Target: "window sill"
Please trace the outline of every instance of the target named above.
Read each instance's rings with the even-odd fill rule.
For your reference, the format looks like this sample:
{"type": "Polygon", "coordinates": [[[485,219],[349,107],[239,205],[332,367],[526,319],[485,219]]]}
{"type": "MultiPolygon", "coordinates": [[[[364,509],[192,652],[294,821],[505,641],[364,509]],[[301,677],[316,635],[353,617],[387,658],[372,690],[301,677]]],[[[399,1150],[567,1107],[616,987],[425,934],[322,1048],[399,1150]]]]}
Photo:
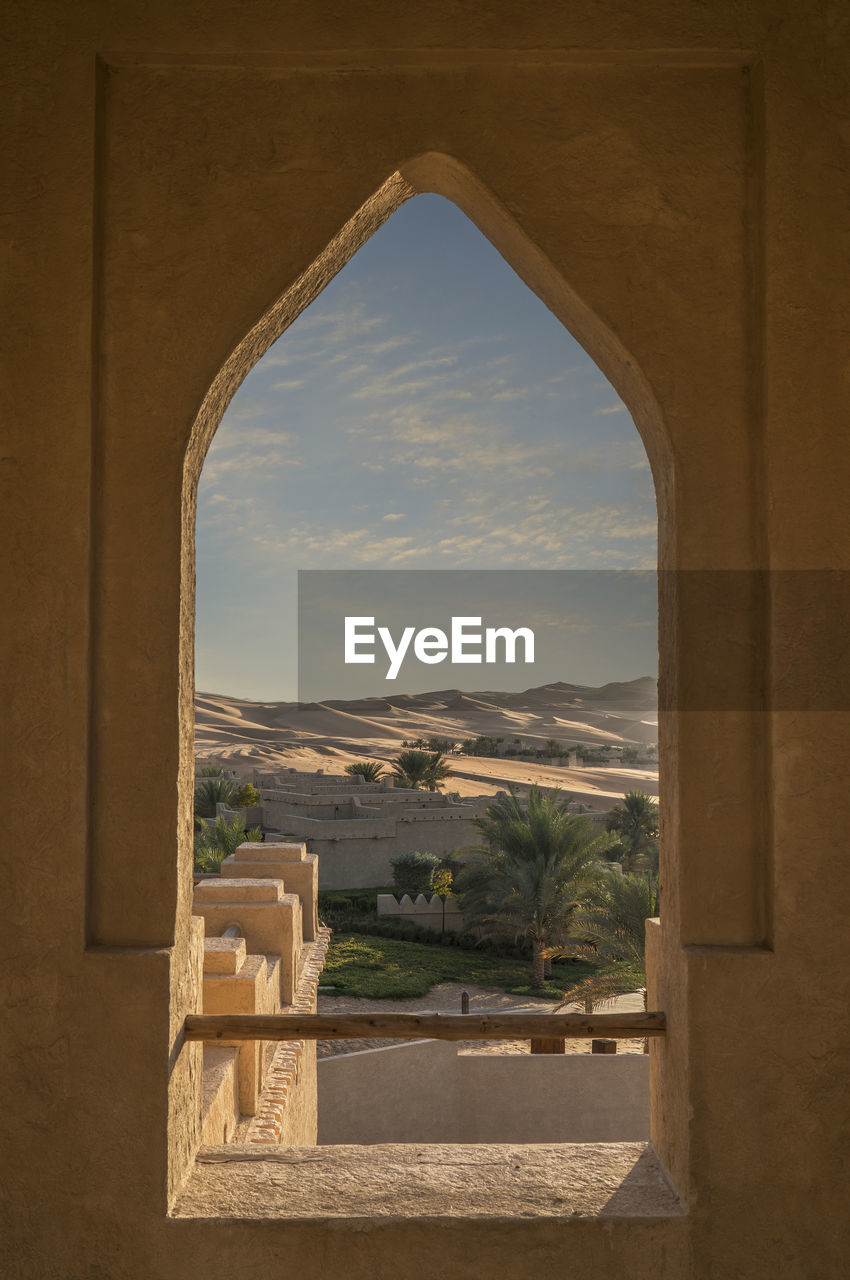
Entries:
{"type": "Polygon", "coordinates": [[[234,1144],[200,1149],[193,1172],[171,1215],[181,1219],[241,1219],[389,1221],[475,1219],[663,1219],[684,1217],[684,1207],[671,1187],[651,1146],[644,1143],[608,1143],[604,1144],[476,1145],[443,1145],[399,1144],[258,1149],[234,1144]]]}

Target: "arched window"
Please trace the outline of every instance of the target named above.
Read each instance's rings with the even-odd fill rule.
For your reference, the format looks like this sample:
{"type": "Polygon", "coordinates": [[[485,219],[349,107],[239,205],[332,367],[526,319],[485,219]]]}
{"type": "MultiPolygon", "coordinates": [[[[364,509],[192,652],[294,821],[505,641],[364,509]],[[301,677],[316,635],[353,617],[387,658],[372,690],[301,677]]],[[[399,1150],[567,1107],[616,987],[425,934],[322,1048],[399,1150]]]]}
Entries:
{"type": "MultiPolygon", "coordinates": [[[[421,345],[416,333],[402,333],[391,317],[360,314],[351,276],[334,287],[349,290],[347,308],[337,306],[331,289],[240,386],[239,379],[324,283],[328,273],[389,208],[412,191],[396,176],[274,309],[226,365],[200,411],[186,475],[192,487],[202,450],[229,395],[233,395],[227,421],[236,430],[218,438],[208,463],[200,513],[200,535],[217,545],[218,582],[200,565],[202,618],[233,616],[231,659],[255,645],[246,679],[258,681],[263,660],[286,681],[286,625],[296,612],[279,572],[296,558],[301,567],[415,565],[436,555],[448,567],[546,567],[644,569],[654,560],[654,523],[642,449],[632,430],[617,429],[628,417],[624,404],[573,340],[556,325],[561,352],[534,351],[532,375],[523,385],[512,379],[504,335],[475,334],[475,359],[458,362],[460,333],[449,331],[442,346],[421,345]],[[632,486],[619,495],[631,513],[598,498],[598,475],[613,459],[632,486]],[[298,476],[297,496],[273,516],[265,496],[277,470],[298,476]],[[310,377],[322,380],[323,418],[314,428],[299,413],[299,398],[310,377]],[[435,482],[440,494],[451,494],[463,466],[460,502],[444,495],[415,525],[415,493],[435,482]],[[564,430],[563,403],[578,400],[587,438],[577,441],[564,430]],[[487,423],[465,410],[477,384],[491,408],[487,423]],[[387,504],[386,468],[405,496],[387,504]],[[434,517],[448,521],[454,536],[435,537],[434,517]],[[437,400],[454,402],[454,417],[434,413],[437,400]],[[251,453],[267,462],[262,474],[251,470],[251,453]],[[579,481],[571,494],[564,492],[564,475],[579,481]],[[518,422],[515,410],[520,399],[527,416],[518,422]],[[269,617],[269,602],[276,602],[279,617],[269,617]]],[[[436,169],[456,200],[460,188],[501,248],[511,246],[561,320],[567,312],[587,335],[595,323],[510,223],[462,171],[442,158],[431,158],[419,172],[436,169]]],[[[652,401],[630,362],[606,334],[597,358],[615,363],[624,394],[639,392],[640,417],[652,421],[652,401]]],[[[426,231],[429,213],[413,205],[399,217],[426,231]]],[[[200,652],[202,671],[216,672],[211,653],[200,652]]],[[[486,243],[479,269],[486,284],[486,260],[494,251],[486,243]]],[[[208,747],[222,746],[211,723],[208,747]]],[[[260,699],[262,687],[257,683],[245,691],[260,699]]],[[[524,290],[530,310],[539,306],[524,290]]],[[[291,670],[287,693],[295,693],[291,670]]]]}

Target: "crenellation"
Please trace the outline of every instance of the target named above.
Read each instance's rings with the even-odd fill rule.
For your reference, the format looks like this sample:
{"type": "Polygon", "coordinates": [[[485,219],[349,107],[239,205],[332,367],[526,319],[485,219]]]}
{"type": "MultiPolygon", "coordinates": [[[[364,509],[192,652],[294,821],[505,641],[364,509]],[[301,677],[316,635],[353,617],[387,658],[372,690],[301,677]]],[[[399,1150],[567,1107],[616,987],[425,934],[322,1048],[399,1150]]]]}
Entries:
{"type": "MultiPolygon", "coordinates": [[[[330,934],[317,922],[317,859],[298,844],[262,845],[245,844],[219,877],[207,877],[195,884],[193,913],[204,926],[202,1012],[218,1014],[274,1014],[284,1012],[315,1012],[318,984],[330,934]],[[298,881],[304,896],[289,891],[278,871],[298,881]],[[258,876],[243,874],[258,868],[258,876]]],[[[215,1145],[241,1140],[262,1143],[290,1142],[315,1143],[317,1119],[315,1044],[302,1041],[283,1043],[221,1040],[204,1046],[201,1133],[204,1142],[215,1145]]]]}
{"type": "Polygon", "coordinates": [[[238,847],[234,855],[223,860],[221,866],[221,876],[233,884],[243,878],[280,880],[288,893],[296,894],[301,901],[303,937],[305,941],[315,941],[318,935],[318,857],[314,854],[308,854],[304,842],[275,842],[255,843],[245,842],[238,847]]]}

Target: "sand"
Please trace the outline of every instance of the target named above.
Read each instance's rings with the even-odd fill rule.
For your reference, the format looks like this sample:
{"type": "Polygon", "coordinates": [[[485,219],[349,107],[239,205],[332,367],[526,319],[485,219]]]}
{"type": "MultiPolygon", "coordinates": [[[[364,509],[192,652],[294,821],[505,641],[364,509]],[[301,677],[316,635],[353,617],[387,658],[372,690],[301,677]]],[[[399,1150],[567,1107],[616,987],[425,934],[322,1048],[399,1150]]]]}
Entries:
{"type": "MultiPolygon", "coordinates": [[[[425,694],[308,704],[249,701],[223,695],[197,693],[195,755],[216,758],[250,779],[252,769],[341,772],[345,764],[365,757],[390,761],[401,749],[403,740],[441,736],[458,740],[483,734],[542,747],[550,738],[563,743],[635,745],[657,742],[657,698],[654,678],[646,678],[594,688],[558,683],[519,693],[462,693],[457,689],[425,694]]],[[[626,791],[635,788],[657,795],[658,770],[616,767],[571,768],[502,758],[457,756],[451,761],[455,773],[447,788],[462,795],[493,794],[510,783],[558,786],[585,799],[591,807],[609,809],[626,791]]]]}

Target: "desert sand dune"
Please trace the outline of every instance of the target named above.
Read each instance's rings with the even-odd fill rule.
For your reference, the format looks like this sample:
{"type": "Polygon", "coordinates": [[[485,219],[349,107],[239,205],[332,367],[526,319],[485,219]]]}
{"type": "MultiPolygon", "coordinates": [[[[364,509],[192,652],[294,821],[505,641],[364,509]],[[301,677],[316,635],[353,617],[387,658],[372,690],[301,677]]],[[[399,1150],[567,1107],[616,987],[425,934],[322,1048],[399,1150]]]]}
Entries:
{"type": "MultiPolygon", "coordinates": [[[[341,771],[344,765],[365,757],[388,760],[397,754],[403,740],[440,736],[460,740],[483,735],[503,738],[508,745],[520,737],[524,746],[543,747],[551,738],[565,745],[638,745],[657,741],[657,704],[655,679],[644,677],[630,682],[612,682],[598,689],[559,682],[517,693],[471,692],[449,689],[420,694],[318,703],[256,702],[217,694],[196,694],[196,756],[221,758],[247,777],[253,767],[271,771],[284,769],[341,771]]],[[[455,761],[452,788],[463,795],[490,794],[510,783],[521,785],[534,781],[580,793],[595,807],[607,808],[633,786],[657,795],[657,771],[617,767],[572,769],[540,762],[462,756],[455,761]]]]}

